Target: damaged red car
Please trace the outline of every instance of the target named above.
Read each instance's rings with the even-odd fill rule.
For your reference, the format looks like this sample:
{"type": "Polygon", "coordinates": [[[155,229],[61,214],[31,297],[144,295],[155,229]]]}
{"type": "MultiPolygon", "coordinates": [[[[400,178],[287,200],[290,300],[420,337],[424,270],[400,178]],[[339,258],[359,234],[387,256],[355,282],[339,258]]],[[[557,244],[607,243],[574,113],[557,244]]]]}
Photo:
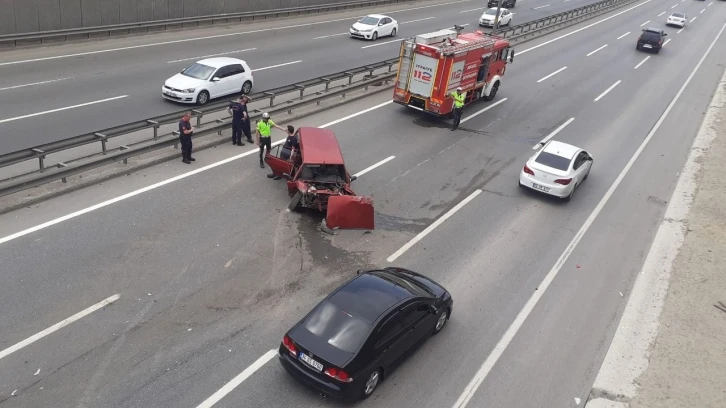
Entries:
{"type": "Polygon", "coordinates": [[[280,145],[275,146],[265,157],[265,162],[270,166],[273,174],[285,179],[291,201],[288,207],[291,211],[301,207],[326,212],[325,225],[331,229],[374,229],[374,213],[372,197],[356,196],[350,186],[355,177],[350,175],[346,169],[342,153],[335,134],[327,129],[308,127],[300,127],[297,132],[299,149],[287,149],[280,145]]]}

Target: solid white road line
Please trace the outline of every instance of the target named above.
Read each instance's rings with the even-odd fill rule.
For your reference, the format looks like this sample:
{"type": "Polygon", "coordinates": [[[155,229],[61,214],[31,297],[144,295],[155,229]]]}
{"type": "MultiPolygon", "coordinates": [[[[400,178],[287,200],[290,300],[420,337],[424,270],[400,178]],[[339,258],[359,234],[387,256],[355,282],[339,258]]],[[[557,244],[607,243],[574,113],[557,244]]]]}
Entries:
{"type": "Polygon", "coordinates": [[[266,353],[220,389],[206,400],[200,404],[197,408],[211,408],[233,390],[278,354],[278,350],[274,349],[266,353]]]}
{"type": "Polygon", "coordinates": [[[621,83],[621,80],[618,80],[601,94],[596,98],[595,97],[594,102],[596,102],[603,98],[605,96],[618,85],[621,83]]]}
{"type": "Polygon", "coordinates": [[[66,319],[61,321],[50,327],[4,350],[0,351],[0,359],[1,359],[37,341],[70,324],[84,317],[105,306],[114,302],[120,298],[120,294],[116,294],[78,313],[66,319]]]}
{"type": "Polygon", "coordinates": [[[649,20],[645,22],[640,25],[641,27],[651,22],[649,21],[651,20],[649,20]]]}
{"type": "Polygon", "coordinates": [[[417,235],[397,251],[389,257],[387,259],[388,262],[393,262],[422,239],[458,211],[483,191],[478,189],[434,222],[423,231],[417,235]]]}
{"type": "Polygon", "coordinates": [[[45,81],[26,84],[13,86],[2,88],[0,88],[0,91],[9,90],[27,87],[33,86],[50,83],[68,80],[73,79],[72,77],[66,77],[68,78],[63,78],[52,80],[45,81]]]}
{"type": "Polygon", "coordinates": [[[692,21],[696,20],[697,17],[695,16],[688,22],[694,22],[692,21]]]}
{"type": "Polygon", "coordinates": [[[28,118],[68,110],[87,106],[106,102],[120,99],[128,97],[128,95],[119,96],[85,103],[51,110],[30,114],[20,116],[11,118],[5,119],[0,120],[0,124],[28,118]]]}
{"type": "Polygon", "coordinates": [[[664,13],[665,15],[665,11],[663,12],[661,12],[661,13],[657,15],[659,17],[663,15],[664,13]]]}
{"type": "Polygon", "coordinates": [[[562,267],[614,193],[650,141],[667,117],[714,46],[726,27],[725,23],[714,40],[703,55],[691,73],[659,119],[608,190],[549,272],[512,323],[503,336],[488,356],[453,406],[453,408],[465,408],[478,389],[513,339],[559,272],[562,267]]]}
{"type": "Polygon", "coordinates": [[[606,47],[607,47],[607,44],[604,45],[595,50],[591,52],[586,55],[588,57],[594,54],[600,50],[601,50],[606,47]]]}
{"type": "Polygon", "coordinates": [[[681,33],[684,29],[685,28],[682,28],[678,30],[677,33],[677,34],[681,33]]]}
{"type": "Polygon", "coordinates": [[[646,56],[645,58],[634,67],[634,69],[637,69],[643,64],[650,58],[650,56],[646,56]]]}
{"type": "Polygon", "coordinates": [[[664,43],[662,47],[666,46],[671,40],[672,39],[667,39],[664,43]]]}
{"type": "Polygon", "coordinates": [[[548,7],[552,4],[549,4],[545,5],[533,8],[533,10],[541,9],[542,8],[548,7]]]}
{"type": "MultiPolygon", "coordinates": [[[[365,16],[354,16],[354,17],[335,19],[317,22],[288,25],[280,27],[268,28],[239,32],[222,34],[193,38],[146,44],[93,51],[38,58],[0,63],[0,66],[11,65],[75,57],[128,50],[188,42],[242,35],[295,28],[313,26],[342,21],[348,21],[364,17],[365,16]]],[[[392,14],[416,10],[461,3],[471,1],[469,0],[458,0],[450,2],[410,8],[388,12],[387,14],[392,14]]]]}
{"type": "Polygon", "coordinates": [[[632,7],[631,7],[613,15],[597,21],[591,24],[572,31],[563,35],[524,50],[519,51],[515,54],[519,55],[528,52],[546,45],[559,40],[567,37],[571,35],[592,27],[596,25],[609,20],[616,17],[633,10],[636,8],[646,4],[654,0],[645,0],[645,1],[632,7]]]}
{"type": "Polygon", "coordinates": [[[620,35],[622,36],[617,37],[617,40],[621,39],[626,36],[630,34],[632,32],[625,32],[627,33],[620,35]]]}
{"type": "Polygon", "coordinates": [[[344,32],[346,33],[340,33],[336,34],[326,35],[318,37],[314,37],[313,39],[321,39],[333,37],[345,35],[349,35],[349,32],[344,32]]]}
{"type": "Polygon", "coordinates": [[[353,175],[355,177],[359,177],[380,166],[395,158],[395,156],[391,156],[378,162],[359,172],[353,175]]]}
{"type": "Polygon", "coordinates": [[[567,126],[573,121],[576,119],[574,117],[569,119],[557,128],[547,136],[543,139],[539,143],[532,147],[532,150],[536,150],[540,148],[542,145],[551,139],[555,136],[563,129],[567,126]]]}
{"type": "Polygon", "coordinates": [[[562,71],[566,69],[567,68],[566,66],[538,80],[537,83],[540,83],[557,74],[562,71]]]}
{"type": "Polygon", "coordinates": [[[261,68],[254,69],[251,71],[255,72],[279,67],[284,66],[295,64],[302,62],[302,60],[296,60],[298,61],[293,61],[291,62],[274,65],[261,68]]]}
{"type": "Polygon", "coordinates": [[[414,20],[407,21],[399,23],[399,25],[407,24],[415,22],[423,21],[428,20],[436,18],[432,16],[432,17],[423,18],[414,20]]]}
{"type": "Polygon", "coordinates": [[[508,99],[506,98],[502,98],[502,99],[468,116],[460,121],[460,123],[464,123],[473,118],[489,110],[506,101],[508,99]]]}
{"type": "Polygon", "coordinates": [[[361,49],[365,49],[382,45],[384,45],[396,42],[400,42],[402,40],[400,39],[393,39],[393,40],[382,42],[381,42],[366,46],[362,46],[361,49]]]}
{"type": "MultiPolygon", "coordinates": [[[[217,167],[247,156],[258,154],[258,149],[254,149],[231,157],[176,176],[116,197],[74,212],[37,225],[7,236],[0,238],[0,245],[32,233],[91,212],[144,193],[217,167]]],[[[325,128],[380,108],[394,102],[391,100],[325,124],[319,127],[325,128]]],[[[272,147],[282,144],[286,140],[282,139],[272,143],[272,147]]]]}
{"type": "Polygon", "coordinates": [[[202,56],[187,58],[168,61],[166,62],[169,63],[173,63],[192,60],[199,60],[207,58],[220,56],[225,55],[241,53],[243,52],[256,50],[258,48],[247,48],[249,49],[238,50],[220,53],[202,56]]]}

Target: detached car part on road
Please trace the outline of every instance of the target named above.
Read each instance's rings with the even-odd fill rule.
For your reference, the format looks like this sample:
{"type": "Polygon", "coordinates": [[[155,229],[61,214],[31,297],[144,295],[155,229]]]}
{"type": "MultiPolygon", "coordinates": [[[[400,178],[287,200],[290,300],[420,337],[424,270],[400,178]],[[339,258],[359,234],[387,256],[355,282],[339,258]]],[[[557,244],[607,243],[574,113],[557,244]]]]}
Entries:
{"type": "Polygon", "coordinates": [[[529,159],[520,172],[519,187],[527,188],[570,201],[579,185],[588,178],[593,162],[593,157],[583,149],[561,142],[551,140],[543,144],[542,148],[529,159]]]}
{"type": "Polygon", "coordinates": [[[432,280],[420,274],[401,268],[389,267],[379,270],[359,271],[357,276],[337,288],[285,334],[279,348],[279,361],[289,374],[306,386],[321,393],[346,400],[364,399],[372,395],[379,383],[421,343],[441,331],[450,317],[453,307],[453,299],[447,290],[432,280]]]}
{"type": "Polygon", "coordinates": [[[293,211],[299,207],[308,208],[326,213],[325,225],[330,228],[374,230],[374,216],[373,201],[371,197],[356,196],[350,186],[356,177],[351,177],[346,168],[336,136],[331,130],[311,127],[302,127],[297,130],[299,149],[286,150],[283,145],[278,145],[265,155],[265,162],[271,167],[273,175],[286,179],[288,193],[291,199],[288,209],[293,211]]]}

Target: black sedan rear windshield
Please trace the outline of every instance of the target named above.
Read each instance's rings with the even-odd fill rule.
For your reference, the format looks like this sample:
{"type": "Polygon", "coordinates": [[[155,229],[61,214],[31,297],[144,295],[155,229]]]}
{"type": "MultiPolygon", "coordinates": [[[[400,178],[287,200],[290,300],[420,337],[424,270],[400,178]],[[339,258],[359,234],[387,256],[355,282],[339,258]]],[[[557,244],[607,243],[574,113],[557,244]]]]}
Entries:
{"type": "Polygon", "coordinates": [[[537,163],[553,168],[563,171],[568,170],[570,162],[570,160],[564,157],[560,156],[551,153],[545,152],[541,152],[535,160],[537,163]]]}
{"type": "Polygon", "coordinates": [[[660,34],[658,33],[653,32],[649,31],[645,31],[644,33],[643,31],[642,37],[643,39],[654,40],[659,40],[660,38],[660,34]]]}
{"type": "Polygon", "coordinates": [[[365,322],[351,315],[328,301],[324,301],[303,323],[303,327],[313,334],[329,344],[345,352],[354,353],[358,351],[367,338],[371,330],[371,326],[365,322]]]}

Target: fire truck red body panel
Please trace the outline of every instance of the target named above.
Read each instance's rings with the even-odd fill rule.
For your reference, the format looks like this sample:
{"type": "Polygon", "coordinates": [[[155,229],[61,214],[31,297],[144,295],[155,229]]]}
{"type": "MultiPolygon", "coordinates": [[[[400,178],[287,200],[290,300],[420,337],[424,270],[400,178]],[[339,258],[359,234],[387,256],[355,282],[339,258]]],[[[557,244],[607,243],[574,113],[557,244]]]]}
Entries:
{"type": "Polygon", "coordinates": [[[394,102],[436,115],[442,116],[450,114],[453,108],[453,99],[450,94],[458,87],[467,92],[466,105],[482,97],[490,101],[495,96],[505,72],[507,63],[513,61],[514,51],[506,40],[479,31],[461,34],[457,31],[446,29],[402,41],[399,62],[399,68],[393,98],[394,102]]]}

